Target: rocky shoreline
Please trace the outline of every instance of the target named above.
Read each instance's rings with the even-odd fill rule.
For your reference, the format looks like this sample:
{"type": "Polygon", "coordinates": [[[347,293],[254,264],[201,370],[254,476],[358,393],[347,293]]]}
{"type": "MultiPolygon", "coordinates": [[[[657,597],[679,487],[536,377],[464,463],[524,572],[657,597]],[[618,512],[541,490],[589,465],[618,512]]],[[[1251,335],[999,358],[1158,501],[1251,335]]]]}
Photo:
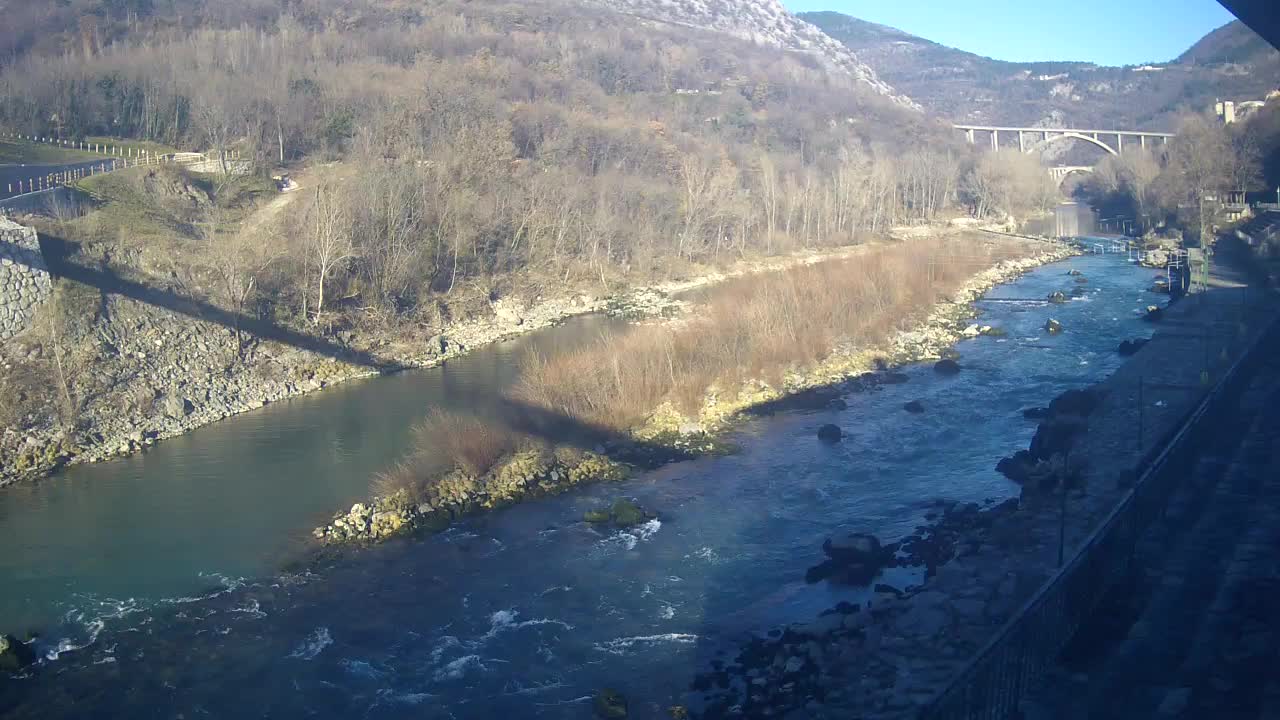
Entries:
{"type": "Polygon", "coordinates": [[[1214,341],[1223,343],[1220,369],[1262,331],[1277,311],[1263,302],[1250,311],[1241,277],[1230,268],[1215,268],[1215,293],[1163,307],[1163,320],[1176,326],[1133,349],[1119,371],[1088,389],[1066,391],[1035,417],[1042,420],[1028,450],[1014,457],[1024,462],[1021,497],[988,506],[944,504],[925,516],[929,522],[904,539],[881,548],[875,539],[833,538],[835,546],[823,548],[828,560],[810,571],[813,581],[845,575],[870,585],[871,598],[864,604],[841,603],[813,620],[776,629],[712,663],[710,671],[695,676],[690,689],[702,699],[701,718],[913,718],[1056,570],[1060,531],[1069,557],[1133,484],[1135,468],[1156,438],[1166,437],[1202,397],[1177,390],[1139,392],[1140,382],[1157,382],[1168,388],[1203,386],[1200,347],[1181,342],[1176,323],[1201,322],[1234,329],[1214,341]],[[906,565],[924,568],[925,582],[913,587],[897,588],[875,582],[880,569],[906,565]],[[1134,437],[1140,398],[1149,444],[1134,437]],[[1064,526],[1061,511],[1064,485],[1068,500],[1064,526]],[[864,552],[850,556],[860,543],[864,552]]]}
{"type": "MultiPolygon", "coordinates": [[[[667,405],[656,410],[648,423],[632,432],[636,443],[650,449],[647,465],[699,453],[723,451],[722,436],[752,408],[851,382],[875,384],[884,371],[913,363],[943,358],[954,344],[968,335],[970,320],[978,314],[973,302],[995,286],[1012,281],[1031,269],[1078,254],[1074,249],[1059,245],[1032,257],[1004,261],[972,277],[951,297],[937,303],[913,330],[900,333],[884,347],[859,348],[846,345],[814,369],[789,375],[780,389],[761,383],[729,399],[710,393],[699,417],[693,422],[667,405]]],[[[520,499],[561,492],[584,482],[615,480],[625,476],[636,453],[634,444],[577,454],[577,463],[557,457],[565,450],[522,452],[475,479],[456,469],[443,477],[438,495],[422,503],[411,502],[403,493],[377,497],[336,514],[329,524],[315,529],[312,535],[324,544],[369,543],[416,531],[438,531],[460,517],[481,510],[507,505],[520,499]]]]}
{"type": "MultiPolygon", "coordinates": [[[[112,320],[103,338],[110,347],[109,366],[90,370],[96,385],[123,398],[86,406],[79,431],[72,433],[54,425],[19,430],[11,426],[0,430],[0,487],[21,481],[38,479],[64,466],[100,462],[140,452],[162,440],[178,436],[227,418],[350,380],[403,370],[433,368],[472,350],[562,322],[574,316],[598,312],[629,317],[667,317],[682,303],[671,295],[738,277],[849,257],[862,251],[866,246],[850,246],[827,252],[812,252],[738,262],[732,269],[702,274],[693,279],[634,288],[614,296],[595,297],[579,294],[524,302],[510,297],[491,303],[489,316],[455,322],[423,338],[339,337],[335,341],[349,350],[352,359],[328,357],[273,341],[255,341],[242,361],[226,350],[237,345],[232,328],[179,315],[165,309],[113,295],[106,296],[100,312],[112,320]],[[354,359],[360,352],[374,355],[395,368],[384,371],[361,364],[354,359]]],[[[0,352],[0,362],[41,361],[45,352],[40,342],[19,337],[0,352]]]]}

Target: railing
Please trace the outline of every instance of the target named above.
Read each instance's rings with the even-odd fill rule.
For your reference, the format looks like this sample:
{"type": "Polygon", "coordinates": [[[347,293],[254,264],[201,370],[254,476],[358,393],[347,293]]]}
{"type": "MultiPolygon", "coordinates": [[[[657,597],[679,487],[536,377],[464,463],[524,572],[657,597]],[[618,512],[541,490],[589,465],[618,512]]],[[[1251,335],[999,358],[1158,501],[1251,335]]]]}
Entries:
{"type": "Polygon", "coordinates": [[[1076,555],[1053,575],[1006,625],[990,640],[939,695],[919,712],[922,720],[957,720],[1013,718],[1025,689],[1043,675],[1087,617],[1096,609],[1106,590],[1128,570],[1139,538],[1162,511],[1175,487],[1191,465],[1197,440],[1212,429],[1204,418],[1218,414],[1249,379],[1249,370],[1261,357],[1258,347],[1277,333],[1280,322],[1272,320],[1208,394],[1163,443],[1159,443],[1141,460],[1139,479],[1101,525],[1086,540],[1076,555]]]}
{"type": "Polygon", "coordinates": [[[60,171],[5,183],[0,198],[11,199],[70,185],[82,179],[96,175],[134,167],[167,164],[181,164],[196,172],[213,173],[226,171],[230,174],[246,174],[249,170],[249,162],[239,160],[239,153],[232,150],[224,161],[209,158],[205,153],[181,152],[162,154],[128,146],[53,138],[4,132],[0,132],[0,137],[25,142],[45,144],[109,156],[105,160],[97,161],[61,163],[67,166],[77,165],[60,171]]]}

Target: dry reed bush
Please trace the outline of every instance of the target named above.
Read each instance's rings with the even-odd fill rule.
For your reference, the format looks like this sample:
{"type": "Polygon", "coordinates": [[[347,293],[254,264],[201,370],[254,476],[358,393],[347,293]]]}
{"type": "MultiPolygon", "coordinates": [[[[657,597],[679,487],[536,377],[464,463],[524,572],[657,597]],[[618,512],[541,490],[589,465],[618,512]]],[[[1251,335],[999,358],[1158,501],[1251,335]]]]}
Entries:
{"type": "Polygon", "coordinates": [[[382,495],[388,495],[404,489],[412,496],[419,496],[426,485],[450,469],[456,468],[473,477],[480,477],[494,467],[500,460],[518,450],[529,440],[524,435],[498,423],[474,415],[434,409],[427,417],[414,428],[415,443],[413,452],[404,460],[375,478],[375,490],[382,495]]]}
{"type": "Polygon", "coordinates": [[[1029,254],[1030,245],[1003,243],[997,246],[951,240],[931,240],[871,249],[859,257],[734,281],[723,286],[684,323],[667,326],[644,326],[605,335],[581,349],[550,360],[534,356],[527,361],[516,393],[523,401],[586,422],[621,430],[636,426],[665,401],[672,401],[683,413],[696,416],[712,386],[731,392],[756,379],[779,387],[788,371],[815,365],[831,355],[838,342],[864,347],[882,343],[920,319],[940,297],[954,293],[970,276],[1005,259],[1029,254]]]}

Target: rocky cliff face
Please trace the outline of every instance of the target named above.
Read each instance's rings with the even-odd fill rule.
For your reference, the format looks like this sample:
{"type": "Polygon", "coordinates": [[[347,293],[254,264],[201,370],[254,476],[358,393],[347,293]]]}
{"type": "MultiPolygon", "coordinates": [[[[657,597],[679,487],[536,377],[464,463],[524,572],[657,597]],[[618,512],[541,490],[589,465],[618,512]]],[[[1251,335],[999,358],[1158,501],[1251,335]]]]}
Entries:
{"type": "Polygon", "coordinates": [[[875,92],[888,98],[898,105],[918,110],[920,106],[883,80],[848,47],[829,36],[817,27],[788,12],[778,0],[588,0],[594,4],[650,21],[681,25],[724,33],[748,41],[810,55],[832,70],[848,74],[875,92]]]}

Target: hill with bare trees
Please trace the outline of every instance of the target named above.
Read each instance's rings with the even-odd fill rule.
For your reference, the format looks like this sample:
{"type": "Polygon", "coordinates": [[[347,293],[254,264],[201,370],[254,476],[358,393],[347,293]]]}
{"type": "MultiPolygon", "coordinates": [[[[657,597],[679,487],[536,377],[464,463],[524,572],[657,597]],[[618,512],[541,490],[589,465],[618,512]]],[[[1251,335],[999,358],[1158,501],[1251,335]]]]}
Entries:
{"type": "Polygon", "coordinates": [[[1280,53],[1237,20],[1213,31],[1176,59],[1138,66],[1110,67],[1078,62],[1015,63],[996,60],[952,48],[891,28],[833,12],[801,13],[801,17],[848,46],[883,79],[933,112],[957,122],[1084,127],[1127,127],[1165,130],[1173,128],[1178,113],[1207,111],[1217,99],[1241,101],[1261,99],[1280,82],[1280,53]]]}

